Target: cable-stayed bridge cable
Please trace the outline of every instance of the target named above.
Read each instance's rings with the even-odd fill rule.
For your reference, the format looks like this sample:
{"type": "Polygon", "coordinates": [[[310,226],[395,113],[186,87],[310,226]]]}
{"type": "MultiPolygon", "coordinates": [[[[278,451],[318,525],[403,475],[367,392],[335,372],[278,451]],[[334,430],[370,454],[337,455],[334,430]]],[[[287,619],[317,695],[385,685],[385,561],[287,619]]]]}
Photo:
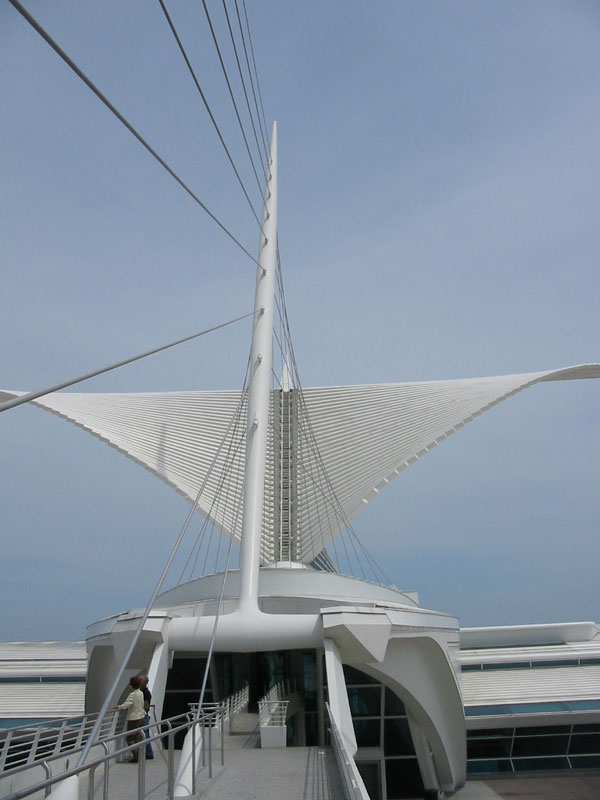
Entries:
{"type": "Polygon", "coordinates": [[[245,59],[246,63],[257,117],[259,125],[259,129],[266,158],[268,163],[268,149],[267,144],[268,136],[263,128],[254,86],[254,81],[252,75],[246,42],[238,4],[238,0],[234,0],[236,12],[240,34],[244,51],[245,59]]]}
{"type": "Polygon", "coordinates": [[[0,412],[19,405],[26,403],[43,396],[82,382],[91,378],[165,350],[225,327],[243,319],[254,316],[255,311],[220,324],[162,346],[144,352],[140,354],[120,361],[110,365],[40,390],[36,390],[0,404],[0,412]]]}
{"type": "Polygon", "coordinates": [[[251,53],[259,99],[263,123],[265,131],[267,130],[267,125],[265,116],[264,107],[257,66],[255,56],[252,37],[249,22],[246,4],[245,0],[243,0],[243,7],[251,53]]]}
{"type": "Polygon", "coordinates": [[[201,87],[183,44],[179,35],[164,3],[164,0],[158,0],[164,15],[174,37],[194,83],[201,98],[219,139],[246,199],[253,215],[264,235],[262,228],[262,224],[256,212],[226,143],[204,92],[201,87]]]}
{"type": "Polygon", "coordinates": [[[35,19],[17,0],[8,0],[14,7],[50,46],[113,114],[186,192],[239,248],[259,267],[259,262],[226,227],[177,174],[168,164],[151,146],[133,126],[95,85],[35,19]]]}
{"type": "Polygon", "coordinates": [[[237,47],[229,15],[226,4],[226,0],[222,0],[222,3],[233,48],[240,78],[244,94],[252,128],[262,168],[265,176],[268,174],[260,144],[259,142],[253,115],[250,104],[237,47]]]}
{"type": "Polygon", "coordinates": [[[260,180],[244,128],[227,71],[217,39],[208,8],[206,4],[206,0],[202,0],[204,10],[222,70],[228,89],[244,142],[258,186],[262,196],[264,188],[260,180]]]}

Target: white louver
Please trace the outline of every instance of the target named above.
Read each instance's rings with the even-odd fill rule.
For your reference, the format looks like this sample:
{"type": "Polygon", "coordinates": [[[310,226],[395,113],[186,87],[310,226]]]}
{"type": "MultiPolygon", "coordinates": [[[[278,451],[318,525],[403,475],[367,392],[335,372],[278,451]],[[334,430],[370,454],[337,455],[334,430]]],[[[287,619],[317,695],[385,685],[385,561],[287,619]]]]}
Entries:
{"type": "MultiPolygon", "coordinates": [[[[485,378],[308,389],[303,390],[297,418],[295,510],[297,531],[295,559],[309,564],[363,507],[404,469],[472,419],[507,397],[539,382],[600,377],[600,365],[583,365],[553,371],[485,378]],[[336,511],[326,510],[330,487],[341,507],[336,511]],[[324,466],[326,478],[317,470],[318,462],[324,466]]],[[[34,403],[78,425],[133,459],[193,502],[213,462],[217,458],[198,507],[221,530],[239,541],[240,522],[233,526],[242,497],[245,446],[234,446],[245,427],[245,408],[237,428],[232,423],[241,398],[240,392],[176,392],[148,394],[91,394],[57,393],[45,396],[34,403]],[[218,502],[220,482],[232,451],[227,507],[218,502]]],[[[263,538],[261,548],[263,564],[277,560],[276,549],[279,533],[274,531],[275,508],[273,434],[269,442],[263,538]]],[[[16,396],[19,392],[0,392],[0,401],[16,396]]]]}

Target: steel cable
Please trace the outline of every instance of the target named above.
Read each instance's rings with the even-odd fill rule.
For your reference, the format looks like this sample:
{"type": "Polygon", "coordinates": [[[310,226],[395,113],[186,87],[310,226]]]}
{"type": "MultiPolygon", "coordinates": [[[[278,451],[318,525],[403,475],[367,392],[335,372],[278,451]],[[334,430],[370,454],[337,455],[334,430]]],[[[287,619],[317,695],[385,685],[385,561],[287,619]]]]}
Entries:
{"type": "Polygon", "coordinates": [[[155,150],[151,146],[133,126],[106,97],[85,74],[25,8],[16,0],[8,0],[13,6],[87,86],[169,174],[237,246],[259,267],[259,262],[251,254],[217,217],[200,199],[155,150]]]}

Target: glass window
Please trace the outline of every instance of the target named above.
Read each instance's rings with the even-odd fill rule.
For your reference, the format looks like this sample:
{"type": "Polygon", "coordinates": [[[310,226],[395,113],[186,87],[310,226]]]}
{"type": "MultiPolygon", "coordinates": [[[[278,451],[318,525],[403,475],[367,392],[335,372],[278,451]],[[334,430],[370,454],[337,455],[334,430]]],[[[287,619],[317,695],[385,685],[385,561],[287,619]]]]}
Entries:
{"type": "Polygon", "coordinates": [[[588,664],[600,664],[600,658],[582,658],[580,659],[580,663],[581,665],[588,664]]]}
{"type": "Polygon", "coordinates": [[[600,722],[596,723],[578,724],[573,726],[573,733],[581,733],[596,732],[600,733],[600,722]]]}
{"type": "Polygon", "coordinates": [[[469,716],[503,715],[511,713],[511,707],[506,705],[491,705],[489,706],[477,706],[465,707],[465,715],[469,716]]]}
{"type": "Polygon", "coordinates": [[[480,760],[468,761],[467,766],[467,773],[470,774],[488,773],[505,772],[513,772],[511,762],[509,759],[489,760],[480,760]]]}
{"type": "Polygon", "coordinates": [[[343,665],[343,669],[346,685],[362,684],[377,685],[377,681],[364,673],[348,665],[343,665]]]}
{"type": "Polygon", "coordinates": [[[385,755],[414,755],[415,752],[410,731],[406,718],[391,718],[384,721],[384,747],[385,755]]]}
{"type": "Polygon", "coordinates": [[[600,700],[582,700],[578,701],[570,701],[565,703],[566,707],[570,710],[589,710],[600,709],[600,700]]]}
{"type": "Polygon", "coordinates": [[[349,687],[347,691],[352,716],[381,716],[381,686],[374,686],[372,687],[349,687]]]}
{"type": "Polygon", "coordinates": [[[388,688],[385,688],[385,716],[405,716],[406,711],[403,703],[397,695],[388,688]]]}
{"type": "Polygon", "coordinates": [[[524,727],[515,728],[515,736],[532,736],[554,734],[569,734],[571,730],[571,725],[558,725],[554,726],[546,726],[524,727]]]}
{"type": "Polygon", "coordinates": [[[530,662],[526,661],[521,662],[487,663],[483,663],[483,670],[515,669],[521,669],[530,667],[530,662]]]}
{"type": "Polygon", "coordinates": [[[403,798],[409,798],[422,797],[424,793],[424,788],[417,760],[416,758],[401,758],[397,759],[386,759],[385,763],[387,790],[387,794],[388,800],[399,800],[403,798]]]}
{"type": "Polygon", "coordinates": [[[551,667],[574,666],[578,666],[578,659],[574,659],[572,660],[557,660],[539,661],[533,662],[533,667],[551,667]]]}
{"type": "Polygon", "coordinates": [[[471,730],[467,731],[467,738],[469,739],[473,738],[488,737],[509,736],[512,737],[513,733],[513,728],[501,728],[495,729],[489,729],[471,730]]]}
{"type": "Polygon", "coordinates": [[[572,735],[569,750],[569,754],[600,754],[600,733],[580,733],[572,735]]]}
{"type": "Polygon", "coordinates": [[[588,755],[586,756],[571,756],[569,759],[573,768],[600,768],[600,755],[588,755]]]}
{"type": "Polygon", "coordinates": [[[561,702],[539,702],[537,703],[526,703],[510,705],[507,709],[508,713],[528,713],[549,712],[559,710],[568,710],[567,705],[561,702]]]}
{"type": "Polygon", "coordinates": [[[467,759],[509,758],[511,754],[512,737],[497,737],[491,738],[471,739],[467,741],[467,759]]]}
{"type": "Polygon", "coordinates": [[[561,755],[566,755],[569,739],[568,735],[541,735],[543,736],[520,737],[515,737],[513,748],[513,757],[530,756],[561,755]]]}
{"type": "Polygon", "coordinates": [[[172,668],[168,671],[166,690],[199,690],[202,685],[203,676],[206,663],[206,658],[179,658],[175,657],[172,668]]]}
{"type": "Polygon", "coordinates": [[[380,718],[376,719],[353,719],[353,725],[356,737],[358,747],[381,747],[380,736],[380,718]]]}
{"type": "Polygon", "coordinates": [[[516,772],[532,770],[542,770],[569,769],[569,763],[566,757],[548,757],[544,758],[523,758],[513,759],[513,765],[516,772]]]}
{"type": "Polygon", "coordinates": [[[370,800],[380,800],[381,795],[380,767],[379,763],[357,763],[358,770],[365,784],[370,800]]]}
{"type": "Polygon", "coordinates": [[[481,671],[481,667],[482,668],[481,664],[471,664],[467,665],[462,665],[461,667],[461,671],[463,672],[474,671],[481,671]]]}

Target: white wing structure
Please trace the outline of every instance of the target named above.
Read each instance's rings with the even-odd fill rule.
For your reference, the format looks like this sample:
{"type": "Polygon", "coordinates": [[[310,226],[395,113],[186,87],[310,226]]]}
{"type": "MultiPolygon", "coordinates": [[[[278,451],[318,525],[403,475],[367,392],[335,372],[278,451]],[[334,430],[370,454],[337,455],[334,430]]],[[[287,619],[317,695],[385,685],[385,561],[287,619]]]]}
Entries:
{"type": "MultiPolygon", "coordinates": [[[[261,557],[264,565],[289,557],[308,565],[367,503],[392,481],[397,475],[457,430],[502,400],[540,382],[600,377],[599,363],[542,372],[471,379],[318,388],[272,393],[272,423],[269,440],[261,557]]],[[[198,509],[224,533],[239,541],[244,469],[245,406],[240,392],[176,392],[168,393],[118,394],[52,393],[33,403],[79,426],[131,458],[193,502],[203,486],[198,509]]],[[[0,391],[0,402],[22,393],[0,391]]]]}

